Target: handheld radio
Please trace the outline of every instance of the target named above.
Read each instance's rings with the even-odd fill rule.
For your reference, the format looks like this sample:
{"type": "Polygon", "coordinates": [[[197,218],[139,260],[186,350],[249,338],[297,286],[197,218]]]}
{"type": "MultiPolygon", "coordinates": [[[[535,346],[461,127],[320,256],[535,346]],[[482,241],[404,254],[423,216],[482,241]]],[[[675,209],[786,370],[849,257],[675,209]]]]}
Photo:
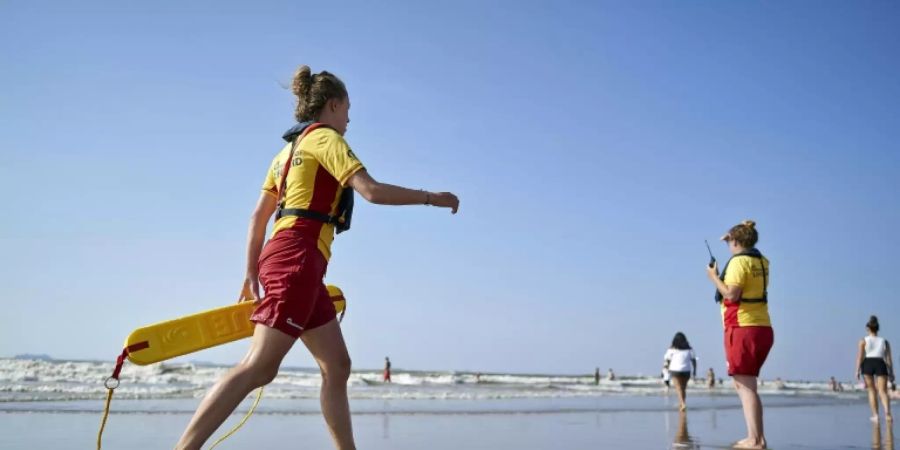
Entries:
{"type": "Polygon", "coordinates": [[[710,257],[709,267],[712,268],[716,262],[716,259],[712,253],[707,240],[704,240],[708,250],[710,257]]]}

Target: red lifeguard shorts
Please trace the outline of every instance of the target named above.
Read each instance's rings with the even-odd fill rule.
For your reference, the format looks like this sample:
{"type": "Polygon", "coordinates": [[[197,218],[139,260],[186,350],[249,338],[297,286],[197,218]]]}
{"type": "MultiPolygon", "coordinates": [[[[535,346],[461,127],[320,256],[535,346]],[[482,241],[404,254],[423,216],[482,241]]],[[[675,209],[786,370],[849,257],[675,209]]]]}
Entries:
{"type": "Polygon", "coordinates": [[[304,331],[316,328],[326,324],[336,317],[335,309],[323,281],[327,268],[327,262],[317,246],[317,239],[293,230],[281,230],[265,245],[259,260],[259,277],[265,292],[263,299],[249,319],[253,322],[276,329],[296,338],[304,331]]]}
{"type": "Polygon", "coordinates": [[[730,327],[725,330],[724,342],[729,375],[743,375],[758,376],[761,369],[774,342],[774,335],[772,327],[756,326],[747,327],[730,327]]]}

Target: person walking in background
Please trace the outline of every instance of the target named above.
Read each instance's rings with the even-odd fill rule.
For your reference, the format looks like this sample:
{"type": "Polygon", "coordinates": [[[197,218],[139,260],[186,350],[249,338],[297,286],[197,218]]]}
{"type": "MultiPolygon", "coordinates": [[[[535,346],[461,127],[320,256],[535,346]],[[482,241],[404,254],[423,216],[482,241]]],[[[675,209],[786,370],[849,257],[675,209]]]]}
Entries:
{"type": "Polygon", "coordinates": [[[674,337],[670,347],[666,352],[664,356],[664,367],[668,372],[674,384],[680,403],[680,411],[686,411],[686,391],[688,382],[692,375],[696,378],[696,355],[690,346],[686,337],[682,332],[677,332],[674,337]]]}
{"type": "Polygon", "coordinates": [[[387,383],[391,383],[391,362],[389,358],[390,357],[385,357],[385,363],[383,373],[383,382],[387,383]]]}
{"type": "Polygon", "coordinates": [[[665,366],[665,363],[664,366],[661,372],[661,374],[662,380],[665,385],[666,389],[667,394],[668,393],[670,388],[671,382],[671,376],[668,370],[665,366]]]}
{"type": "Polygon", "coordinates": [[[616,380],[616,376],[611,367],[609,370],[608,368],[607,380],[610,381],[614,381],[616,380]]]}
{"type": "Polygon", "coordinates": [[[712,367],[711,366],[708,370],[706,377],[706,381],[707,387],[712,390],[715,386],[716,382],[715,373],[712,367]]]}
{"type": "Polygon", "coordinates": [[[872,315],[866,325],[867,335],[859,342],[856,375],[858,381],[862,376],[865,381],[871,413],[870,420],[877,423],[879,419],[876,396],[880,398],[883,408],[886,422],[892,422],[889,394],[887,388],[888,381],[894,382],[894,377],[890,347],[888,341],[878,336],[879,324],[877,317],[872,315]]]}
{"type": "Polygon", "coordinates": [[[597,367],[595,368],[594,379],[594,383],[595,385],[599,385],[600,379],[600,371],[599,367],[597,367]]]}
{"type": "Polygon", "coordinates": [[[732,256],[719,275],[717,263],[707,266],[707,275],[716,288],[716,300],[720,305],[724,331],[724,344],[729,375],[733,377],[734,384],[742,404],[748,436],[734,444],[739,448],[766,448],[763,424],[763,408],[757,390],[757,378],[774,342],[774,335],[769,315],[767,291],[769,276],[769,261],[755,247],[758,240],[758,233],[755,222],[748,220],[732,227],[721,239],[727,243],[732,256]]]}

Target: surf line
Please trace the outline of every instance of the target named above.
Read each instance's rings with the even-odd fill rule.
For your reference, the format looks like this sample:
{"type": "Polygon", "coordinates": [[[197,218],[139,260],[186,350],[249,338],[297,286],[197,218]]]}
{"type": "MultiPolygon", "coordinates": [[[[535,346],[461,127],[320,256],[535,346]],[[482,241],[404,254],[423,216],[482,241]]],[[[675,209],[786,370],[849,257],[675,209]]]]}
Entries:
{"type": "MultiPolygon", "coordinates": [[[[126,360],[138,365],[148,365],[252,336],[255,324],[249,320],[256,306],[255,302],[247,301],[137,328],[127,337],[121,354],[117,357],[113,373],[103,382],[108,391],[97,437],[97,450],[102,450],[102,437],[108,418],[112,398],[115,390],[120,384],[120,374],[126,360]]],[[[333,285],[327,285],[328,293],[341,322],[346,312],[346,300],[341,289],[333,285]]],[[[259,387],[254,403],[243,419],[228,432],[213,443],[210,450],[239,430],[254,412],[263,395],[263,387],[259,387]]]]}

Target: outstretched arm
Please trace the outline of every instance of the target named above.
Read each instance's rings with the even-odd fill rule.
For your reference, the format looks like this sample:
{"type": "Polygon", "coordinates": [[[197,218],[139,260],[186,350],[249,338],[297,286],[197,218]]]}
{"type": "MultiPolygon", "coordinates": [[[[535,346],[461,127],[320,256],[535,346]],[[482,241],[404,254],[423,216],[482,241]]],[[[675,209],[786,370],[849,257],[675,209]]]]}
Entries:
{"type": "Polygon", "coordinates": [[[379,182],[370,176],[367,170],[361,169],[350,177],[347,184],[368,201],[374,204],[391,205],[430,205],[451,208],[451,212],[455,214],[458,209],[459,201],[455,195],[449,192],[431,192],[420,190],[416,190],[379,182]]]}

